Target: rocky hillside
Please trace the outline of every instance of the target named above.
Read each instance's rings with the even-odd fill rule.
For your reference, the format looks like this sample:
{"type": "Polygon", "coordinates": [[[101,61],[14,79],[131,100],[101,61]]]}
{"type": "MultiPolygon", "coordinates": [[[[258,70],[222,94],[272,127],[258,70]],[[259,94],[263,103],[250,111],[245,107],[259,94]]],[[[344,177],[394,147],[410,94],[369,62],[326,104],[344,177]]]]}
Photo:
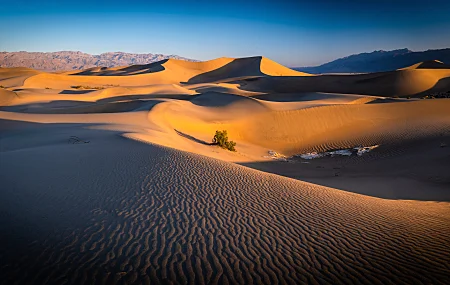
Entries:
{"type": "Polygon", "coordinates": [[[450,48],[447,49],[431,50],[416,52],[406,49],[401,49],[389,51],[377,51],[352,55],[332,61],[323,65],[312,67],[305,67],[293,68],[296,70],[304,72],[317,74],[322,73],[359,73],[374,72],[389,71],[410,66],[419,62],[437,60],[450,65],[450,48]]]}
{"type": "Polygon", "coordinates": [[[175,55],[151,54],[136,54],[120,52],[110,52],[97,55],[93,55],[76,51],[44,52],[29,52],[21,51],[19,52],[0,52],[0,67],[26,67],[40,70],[49,71],[68,70],[85,69],[93,67],[107,67],[122,66],[138,64],[147,64],[169,58],[191,60],[175,55]]]}

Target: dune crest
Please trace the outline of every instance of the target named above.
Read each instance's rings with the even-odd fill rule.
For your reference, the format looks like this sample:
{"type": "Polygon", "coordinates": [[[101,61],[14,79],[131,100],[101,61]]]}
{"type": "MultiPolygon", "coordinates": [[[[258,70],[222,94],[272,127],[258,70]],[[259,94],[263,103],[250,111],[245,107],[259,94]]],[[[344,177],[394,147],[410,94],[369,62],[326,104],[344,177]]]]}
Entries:
{"type": "Polygon", "coordinates": [[[438,60],[430,60],[432,61],[428,61],[420,62],[411,66],[410,66],[399,70],[410,69],[450,69],[450,65],[447,65],[442,62],[438,60]]]}

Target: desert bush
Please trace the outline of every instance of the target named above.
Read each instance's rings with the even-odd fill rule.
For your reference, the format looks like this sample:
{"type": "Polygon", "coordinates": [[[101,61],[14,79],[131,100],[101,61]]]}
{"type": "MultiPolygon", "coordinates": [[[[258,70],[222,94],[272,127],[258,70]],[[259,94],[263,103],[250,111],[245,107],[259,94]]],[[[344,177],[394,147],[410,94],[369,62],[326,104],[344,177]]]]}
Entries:
{"type": "Polygon", "coordinates": [[[0,85],[0,88],[6,88],[2,85],[0,85]]]}
{"type": "Polygon", "coordinates": [[[232,141],[228,141],[228,135],[226,130],[221,131],[217,130],[213,139],[213,144],[220,146],[222,148],[227,149],[231,151],[236,151],[235,147],[236,145],[236,143],[232,141]]]}

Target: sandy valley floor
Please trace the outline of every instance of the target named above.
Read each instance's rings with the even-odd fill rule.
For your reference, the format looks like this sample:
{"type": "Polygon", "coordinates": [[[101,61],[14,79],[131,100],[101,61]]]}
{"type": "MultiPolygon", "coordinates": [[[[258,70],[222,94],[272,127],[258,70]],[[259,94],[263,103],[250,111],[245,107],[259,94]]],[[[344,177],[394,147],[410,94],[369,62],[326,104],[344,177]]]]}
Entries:
{"type": "Polygon", "coordinates": [[[222,58],[206,62],[188,62],[172,59],[148,65],[111,68],[99,68],[61,73],[46,73],[22,68],[0,69],[0,284],[295,284],[447,284],[450,275],[450,99],[419,99],[429,93],[450,91],[450,70],[425,63],[396,71],[374,74],[313,76],[288,69],[266,58],[254,57],[240,59],[222,58]],[[360,155],[324,157],[308,160],[294,155],[378,145],[374,150],[360,155]],[[224,129],[237,144],[237,152],[230,152],[209,144],[216,130],[224,129]],[[70,136],[80,138],[77,144],[70,136]]]}

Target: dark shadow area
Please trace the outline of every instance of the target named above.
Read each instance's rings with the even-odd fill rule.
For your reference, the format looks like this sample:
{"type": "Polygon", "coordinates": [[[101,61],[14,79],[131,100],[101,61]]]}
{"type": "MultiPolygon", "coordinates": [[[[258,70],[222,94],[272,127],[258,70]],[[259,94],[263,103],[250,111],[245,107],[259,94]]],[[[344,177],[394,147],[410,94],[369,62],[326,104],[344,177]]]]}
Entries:
{"type": "MultiPolygon", "coordinates": [[[[229,87],[218,84],[212,83],[207,83],[205,84],[201,84],[183,85],[190,89],[200,93],[214,92],[223,93],[235,94],[235,93],[234,89],[229,87]]],[[[231,83],[231,84],[237,81],[245,79],[247,79],[250,77],[247,77],[238,79],[235,78],[229,79],[229,81],[224,80],[219,83],[231,83]]]]}
{"type": "Polygon", "coordinates": [[[192,95],[162,94],[163,95],[153,94],[146,95],[128,95],[112,97],[101,99],[95,102],[78,101],[68,100],[57,100],[46,103],[35,103],[0,107],[0,111],[23,113],[46,114],[75,114],[98,113],[105,113],[126,112],[135,110],[147,106],[149,108],[163,101],[157,99],[167,99],[188,100],[192,99],[192,95]]]}
{"type": "Polygon", "coordinates": [[[134,95],[124,95],[112,97],[110,97],[98,100],[97,102],[101,103],[106,102],[113,102],[125,100],[139,100],[160,99],[167,99],[186,100],[190,100],[192,97],[192,95],[180,94],[138,94],[134,95]]]}
{"type": "Polygon", "coordinates": [[[163,64],[169,60],[167,59],[148,64],[142,65],[133,65],[118,69],[99,68],[97,67],[88,69],[77,73],[71,74],[75,76],[79,75],[86,76],[120,76],[135,75],[142,74],[159,72],[165,70],[163,64]]]}
{"type": "MultiPolygon", "coordinates": [[[[62,145],[67,144],[71,136],[76,136],[82,140],[95,142],[98,135],[97,130],[89,130],[90,127],[102,125],[103,124],[91,123],[38,123],[16,120],[0,119],[0,157],[2,152],[39,147],[47,145],[62,145]],[[42,132],[48,132],[49,136],[42,136],[42,132]],[[73,129],[73,131],[65,131],[65,129],[73,129]],[[15,143],[11,143],[13,139],[15,143]]],[[[120,132],[114,131],[104,131],[113,134],[117,134],[120,132]]],[[[101,135],[103,133],[99,131],[101,135]]]]}
{"type": "Polygon", "coordinates": [[[199,143],[205,145],[217,145],[214,143],[209,143],[205,141],[201,140],[187,134],[183,133],[182,132],[175,129],[174,129],[177,134],[181,136],[197,143],[199,143]]]}
{"type": "Polygon", "coordinates": [[[207,107],[224,107],[240,101],[252,101],[256,104],[261,104],[254,99],[247,97],[233,94],[218,92],[207,92],[202,94],[191,96],[192,99],[190,101],[194,104],[198,106],[207,107]]]}
{"type": "Polygon", "coordinates": [[[61,107],[45,108],[38,106],[25,110],[21,110],[22,113],[47,114],[84,114],[107,113],[115,113],[128,112],[146,109],[149,110],[158,103],[163,102],[162,100],[148,99],[150,100],[137,100],[118,102],[94,103],[87,102],[83,102],[83,104],[77,104],[77,106],[65,107],[61,107]]]}
{"type": "Polygon", "coordinates": [[[356,156],[344,156],[326,157],[309,160],[298,158],[289,159],[289,162],[277,161],[251,162],[238,164],[259,170],[320,185],[365,195],[389,199],[423,200],[428,201],[450,201],[450,142],[450,133],[447,132],[441,136],[402,143],[403,144],[382,146],[360,157],[356,156]],[[448,146],[441,148],[441,143],[448,146]]]}
{"type": "Polygon", "coordinates": [[[257,95],[249,96],[252,98],[260,100],[276,102],[298,102],[315,101],[322,100],[331,99],[343,94],[334,94],[315,92],[307,92],[303,93],[272,93],[257,95]]]}
{"type": "Polygon", "coordinates": [[[96,91],[97,90],[62,90],[62,91],[57,94],[85,94],[96,91]]]}
{"type": "MultiPolygon", "coordinates": [[[[353,94],[359,94],[388,97],[393,96],[398,96],[399,92],[398,82],[404,79],[401,71],[394,71],[392,72],[387,72],[368,74],[346,75],[326,75],[298,77],[292,76],[271,76],[261,77],[256,80],[243,79],[235,82],[238,83],[241,90],[256,92],[277,93],[298,93],[315,92],[330,93],[353,94]]],[[[450,76],[439,80],[437,84],[428,90],[408,95],[403,95],[400,97],[419,97],[427,93],[438,91],[446,91],[450,89],[450,76]]]]}
{"type": "Polygon", "coordinates": [[[450,91],[450,77],[446,77],[441,79],[431,88],[430,89],[420,93],[416,94],[414,97],[420,98],[429,95],[431,95],[431,93],[442,92],[449,93],[450,91]]]}
{"type": "Polygon", "coordinates": [[[444,63],[436,60],[429,60],[422,62],[415,68],[418,69],[450,69],[450,65],[444,63]]]}
{"type": "Polygon", "coordinates": [[[231,62],[221,67],[211,71],[203,73],[193,77],[186,82],[180,82],[183,84],[196,84],[201,83],[214,82],[226,79],[227,80],[232,80],[232,78],[235,78],[251,76],[265,76],[260,70],[260,68],[262,57],[258,56],[259,57],[255,57],[235,59],[231,62]]]}
{"type": "MultiPolygon", "coordinates": [[[[118,172],[98,185],[83,180],[93,173],[99,177],[105,175],[103,168],[116,162],[115,158],[120,159],[120,150],[128,148],[152,151],[152,146],[119,137],[122,132],[93,129],[89,128],[100,124],[74,124],[52,123],[46,124],[0,119],[0,179],[2,187],[0,194],[0,284],[65,284],[67,280],[71,280],[71,284],[113,284],[115,279],[125,270],[118,264],[111,262],[104,266],[88,264],[86,260],[106,259],[106,252],[96,253],[91,244],[83,251],[84,245],[76,241],[94,224],[94,220],[100,218],[103,222],[120,223],[122,219],[116,210],[121,207],[120,201],[126,199],[127,192],[123,182],[127,179],[118,172]],[[90,143],[75,144],[67,143],[72,135],[90,143]],[[116,198],[120,200],[112,200],[107,203],[108,196],[117,193],[116,198]],[[57,259],[62,254],[69,254],[70,258],[57,259]],[[71,255],[67,250],[75,250],[71,255]],[[110,189],[106,193],[103,189],[110,189]]],[[[92,242],[100,241],[99,237],[94,234],[92,242]]],[[[112,227],[107,234],[113,234],[112,227]]]]}

